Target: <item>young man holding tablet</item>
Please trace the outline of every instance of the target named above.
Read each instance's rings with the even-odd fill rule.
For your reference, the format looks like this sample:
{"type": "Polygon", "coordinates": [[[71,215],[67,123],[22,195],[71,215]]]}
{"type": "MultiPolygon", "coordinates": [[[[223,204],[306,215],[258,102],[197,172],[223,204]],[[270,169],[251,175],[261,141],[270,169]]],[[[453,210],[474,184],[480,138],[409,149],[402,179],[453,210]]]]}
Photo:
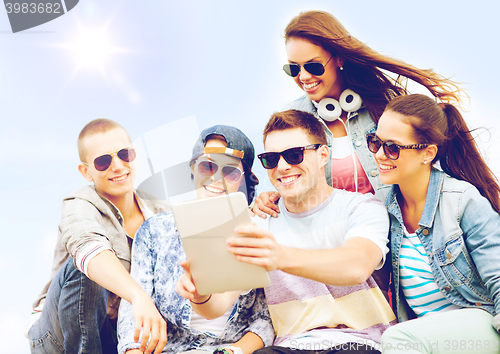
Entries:
{"type": "MultiPolygon", "coordinates": [[[[273,114],[264,131],[264,144],[266,152],[259,156],[271,182],[281,195],[280,206],[281,212],[277,218],[254,219],[257,225],[238,227],[235,232],[246,237],[233,237],[228,239],[228,249],[238,260],[263,267],[269,271],[271,282],[265,289],[266,298],[276,334],[274,346],[261,349],[255,353],[292,353],[299,354],[303,351],[315,350],[327,353],[380,353],[377,349],[383,331],[395,322],[395,317],[389,305],[371,275],[375,269],[383,265],[387,251],[389,220],[385,207],[375,197],[331,188],[327,183],[324,170],[329,157],[324,131],[319,121],[309,113],[295,110],[290,110],[273,114]]],[[[214,295],[211,300],[195,308],[201,315],[215,317],[227,306],[224,298],[214,295]]],[[[179,289],[182,294],[196,302],[202,302],[207,298],[198,294],[186,273],[181,279],[179,289]]]]}

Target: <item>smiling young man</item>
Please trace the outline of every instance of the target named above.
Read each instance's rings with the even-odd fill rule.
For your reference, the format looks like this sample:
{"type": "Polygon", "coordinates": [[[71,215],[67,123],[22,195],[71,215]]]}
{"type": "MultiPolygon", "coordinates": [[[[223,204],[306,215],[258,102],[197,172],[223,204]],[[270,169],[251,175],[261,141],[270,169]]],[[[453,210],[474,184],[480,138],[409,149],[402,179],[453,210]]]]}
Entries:
{"type": "MultiPolygon", "coordinates": [[[[166,341],[166,324],[149,297],[130,275],[130,249],[135,232],[145,220],[157,213],[169,210],[169,205],[163,201],[156,201],[133,189],[137,165],[136,154],[128,134],[118,123],[105,119],[97,119],[87,124],[80,133],[78,140],[78,150],[81,161],[78,168],[86,180],[93,183],[82,188],[63,200],[62,213],[51,281],[46,288],[47,292],[41,316],[29,330],[31,353],[117,353],[116,318],[120,297],[128,301],[134,306],[134,317],[138,328],[151,335],[151,348],[157,343],[160,352],[166,341]]],[[[141,343],[145,349],[146,343],[141,343]]]]}
{"type": "Polygon", "coordinates": [[[277,218],[255,219],[257,224],[238,228],[237,233],[251,237],[235,237],[228,239],[228,249],[238,260],[263,267],[270,272],[271,285],[264,289],[276,334],[275,346],[262,349],[255,353],[298,353],[302,350],[314,350],[326,353],[379,353],[377,349],[383,331],[395,322],[395,317],[389,305],[371,276],[374,270],[382,266],[387,252],[389,221],[386,209],[375,197],[332,188],[327,184],[324,170],[329,157],[325,134],[319,121],[311,114],[293,109],[273,114],[264,131],[265,152],[259,156],[271,182],[281,195],[280,206],[281,212],[277,218]]]}

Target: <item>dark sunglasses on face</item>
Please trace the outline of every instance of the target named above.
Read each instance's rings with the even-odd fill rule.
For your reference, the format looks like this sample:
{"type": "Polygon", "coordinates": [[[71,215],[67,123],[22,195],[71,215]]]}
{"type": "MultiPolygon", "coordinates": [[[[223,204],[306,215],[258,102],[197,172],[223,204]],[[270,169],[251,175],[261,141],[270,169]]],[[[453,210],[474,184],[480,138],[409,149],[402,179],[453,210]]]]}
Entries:
{"type": "MultiPolygon", "coordinates": [[[[105,154],[95,158],[93,164],[92,164],[97,171],[106,171],[110,166],[112,162],[113,156],[117,156],[124,162],[130,162],[134,161],[136,157],[136,153],[135,149],[131,148],[124,148],[116,152],[109,154],[105,154]]],[[[87,162],[83,164],[89,165],[87,162]]]]}
{"type": "MultiPolygon", "coordinates": [[[[303,68],[312,75],[316,76],[320,76],[324,74],[325,70],[325,66],[326,67],[333,56],[330,58],[325,65],[319,62],[310,62],[303,64],[303,68]]],[[[297,64],[292,64],[288,63],[283,66],[283,69],[286,73],[287,74],[292,77],[296,77],[300,72],[301,65],[297,64]]]]}
{"type": "MultiPolygon", "coordinates": [[[[227,182],[231,183],[235,183],[239,182],[242,177],[244,172],[237,167],[232,165],[223,165],[222,168],[222,175],[227,182]]],[[[220,166],[216,163],[208,160],[198,161],[197,171],[200,175],[206,177],[210,177],[216,174],[220,166]]]]}
{"type": "Polygon", "coordinates": [[[395,143],[391,141],[383,141],[378,137],[377,137],[375,133],[371,133],[366,135],[368,148],[372,153],[376,154],[383,145],[383,150],[386,157],[392,160],[396,160],[399,158],[400,150],[407,149],[420,149],[425,148],[432,144],[426,143],[406,145],[400,145],[395,143]]]}
{"type": "Polygon", "coordinates": [[[304,156],[304,150],[316,150],[323,144],[311,144],[303,147],[296,147],[285,150],[281,152],[270,152],[259,154],[258,157],[262,164],[265,169],[272,169],[277,166],[281,156],[283,157],[288,164],[292,165],[296,165],[302,163],[304,156]]]}

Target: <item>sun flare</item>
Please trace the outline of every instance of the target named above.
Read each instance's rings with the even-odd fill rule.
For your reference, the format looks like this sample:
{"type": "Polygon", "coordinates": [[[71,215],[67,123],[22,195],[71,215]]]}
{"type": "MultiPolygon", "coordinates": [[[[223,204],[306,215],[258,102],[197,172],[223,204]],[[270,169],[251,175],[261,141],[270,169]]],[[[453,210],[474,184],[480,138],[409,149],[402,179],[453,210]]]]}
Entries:
{"type": "Polygon", "coordinates": [[[79,67],[84,66],[95,66],[99,67],[103,66],[106,60],[113,51],[111,44],[108,40],[104,31],[92,31],[88,30],[80,33],[70,47],[77,59],[79,67]]]}
{"type": "Polygon", "coordinates": [[[77,61],[77,70],[86,67],[95,67],[103,70],[107,60],[112,53],[116,52],[118,48],[114,47],[109,40],[107,35],[104,29],[95,30],[81,29],[80,32],[73,42],[69,43],[68,47],[73,53],[77,61]]]}
{"type": "Polygon", "coordinates": [[[63,47],[69,50],[76,60],[76,71],[84,69],[97,69],[105,73],[106,64],[111,60],[112,55],[123,50],[113,44],[106,30],[106,27],[96,29],[86,28],[80,25],[77,35],[69,42],[64,44],[63,47]]]}

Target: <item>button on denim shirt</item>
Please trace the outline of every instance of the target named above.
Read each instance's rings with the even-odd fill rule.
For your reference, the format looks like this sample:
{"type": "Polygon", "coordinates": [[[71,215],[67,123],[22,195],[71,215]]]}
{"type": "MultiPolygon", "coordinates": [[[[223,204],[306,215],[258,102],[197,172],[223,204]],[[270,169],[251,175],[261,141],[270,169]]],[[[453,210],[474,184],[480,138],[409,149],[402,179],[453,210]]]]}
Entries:
{"type": "MultiPolygon", "coordinates": [[[[466,308],[481,308],[494,315],[493,324],[498,332],[500,311],[500,215],[494,211],[487,199],[470,183],[452,178],[441,171],[434,169],[431,172],[424,209],[416,233],[425,249],[434,278],[441,293],[453,304],[466,308]]],[[[394,185],[387,196],[386,204],[391,220],[391,245],[396,301],[396,310],[399,322],[408,319],[408,307],[400,287],[399,268],[399,257],[403,235],[403,218],[397,199],[399,187],[394,185]]]]}
{"type": "MultiPolygon", "coordinates": [[[[377,127],[373,119],[367,109],[363,106],[357,111],[353,112],[348,115],[348,121],[347,125],[349,129],[349,134],[357,156],[374,190],[377,196],[380,189],[387,189],[389,187],[381,183],[378,177],[378,168],[372,153],[368,150],[366,138],[366,134],[375,132],[377,127]]],[[[328,145],[331,152],[333,135],[322,118],[319,117],[317,110],[311,100],[304,95],[298,99],[286,105],[284,109],[295,109],[307,112],[313,114],[323,125],[327,140],[328,145]]],[[[325,171],[328,184],[332,186],[332,173],[331,160],[329,160],[325,171]]]]}
{"type": "MultiPolygon", "coordinates": [[[[190,328],[190,323],[192,308],[189,302],[178,294],[175,289],[176,282],[184,272],[179,261],[187,259],[171,212],[156,215],[143,223],[136,233],[132,249],[132,255],[131,276],[152,298],[156,306],[167,323],[167,343],[163,351],[165,353],[176,353],[201,347],[212,350],[218,347],[232,344],[239,340],[246,332],[250,331],[258,335],[263,341],[265,345],[271,345],[274,338],[274,331],[265,298],[263,289],[254,289],[244,295],[240,295],[221,335],[216,336],[208,332],[203,333],[190,328]]],[[[135,326],[131,304],[123,299],[120,304],[118,324],[118,352],[122,354],[129,349],[139,348],[140,344],[134,341],[134,332],[135,326]]]]}

